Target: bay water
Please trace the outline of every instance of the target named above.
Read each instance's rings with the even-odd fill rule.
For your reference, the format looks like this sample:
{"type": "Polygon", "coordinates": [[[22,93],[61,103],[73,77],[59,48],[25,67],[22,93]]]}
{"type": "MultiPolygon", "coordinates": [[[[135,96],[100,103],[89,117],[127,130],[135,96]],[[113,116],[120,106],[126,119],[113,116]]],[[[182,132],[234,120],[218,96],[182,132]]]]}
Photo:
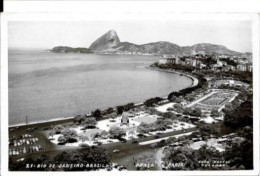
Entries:
{"type": "Polygon", "coordinates": [[[135,103],[142,102],[147,99],[158,96],[167,96],[170,92],[179,90],[189,86],[193,83],[190,78],[176,74],[156,71],[147,69],[146,67],[159,60],[159,56],[141,56],[119,55],[106,55],[67,53],[57,53],[45,52],[41,50],[9,50],[8,58],[9,68],[8,84],[9,88],[9,125],[21,124],[25,123],[25,117],[28,116],[28,122],[36,122],[45,121],[61,117],[69,117],[90,112],[98,108],[102,110],[109,107],[113,107],[131,102],[135,103]]]}

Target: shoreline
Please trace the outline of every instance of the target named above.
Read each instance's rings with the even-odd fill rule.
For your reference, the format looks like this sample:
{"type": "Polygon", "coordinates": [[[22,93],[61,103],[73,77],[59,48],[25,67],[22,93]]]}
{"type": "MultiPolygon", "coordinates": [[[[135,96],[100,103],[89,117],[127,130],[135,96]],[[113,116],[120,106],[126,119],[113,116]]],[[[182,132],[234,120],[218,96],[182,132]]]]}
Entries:
{"type": "MultiPolygon", "coordinates": [[[[60,123],[67,121],[73,120],[74,117],[57,117],[59,118],[54,118],[49,120],[35,121],[33,121],[27,124],[23,123],[16,124],[12,125],[9,125],[8,128],[23,127],[34,125],[37,125],[47,123],[53,123],[62,122],[60,123]]],[[[193,87],[197,85],[198,83],[198,79],[193,76],[186,73],[179,72],[177,71],[169,70],[165,70],[157,68],[151,68],[150,66],[146,66],[147,69],[152,70],[164,72],[178,74],[185,76],[191,79],[193,84],[188,87],[193,87]]],[[[135,103],[134,106],[139,106],[143,105],[144,102],[138,102],[140,103],[135,103]]],[[[161,97],[166,100],[168,96],[161,97]]],[[[91,115],[89,112],[87,115],[91,115]]]]}
{"type": "Polygon", "coordinates": [[[60,118],[56,118],[48,120],[37,121],[29,123],[28,124],[22,123],[11,125],[9,125],[9,128],[18,127],[22,127],[31,125],[35,125],[39,124],[48,123],[60,121],[70,120],[74,118],[75,117],[58,117],[60,118]]]}
{"type": "Polygon", "coordinates": [[[192,85],[188,86],[191,87],[193,87],[197,85],[198,83],[198,79],[195,77],[185,72],[182,72],[174,70],[166,70],[158,68],[154,68],[149,66],[147,67],[146,68],[150,70],[155,70],[157,71],[170,73],[179,74],[181,76],[185,76],[191,79],[192,81],[192,85]]]}

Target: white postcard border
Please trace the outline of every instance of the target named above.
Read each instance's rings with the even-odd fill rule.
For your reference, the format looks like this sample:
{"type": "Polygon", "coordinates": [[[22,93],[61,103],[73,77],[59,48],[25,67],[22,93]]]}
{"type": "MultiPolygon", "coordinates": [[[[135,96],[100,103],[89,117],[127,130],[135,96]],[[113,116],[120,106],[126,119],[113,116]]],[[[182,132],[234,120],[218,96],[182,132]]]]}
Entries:
{"type": "MultiPolygon", "coordinates": [[[[163,18],[163,20],[168,20],[172,19],[177,20],[202,20],[211,19],[218,20],[225,19],[240,20],[244,19],[246,20],[251,19],[253,23],[252,29],[253,29],[252,37],[253,45],[253,75],[254,83],[253,81],[254,93],[254,105],[253,109],[254,113],[254,170],[248,171],[243,170],[241,171],[162,171],[164,175],[237,175],[259,175],[259,97],[259,16],[253,13],[244,13],[238,14],[220,13],[222,14],[215,13],[203,14],[181,13],[156,13],[152,15],[148,13],[123,13],[119,15],[115,11],[108,14],[102,13],[94,13],[90,15],[87,13],[82,14],[70,13],[56,13],[52,14],[48,13],[17,13],[3,14],[1,17],[1,86],[1,120],[2,118],[1,127],[1,171],[2,175],[37,175],[39,172],[12,172],[8,171],[8,58],[8,21],[18,21],[22,20],[29,21],[33,20],[42,21],[49,20],[53,21],[58,20],[119,20],[148,19],[159,20],[163,18]]],[[[138,172],[130,171],[121,173],[126,175],[143,174],[156,175],[162,172],[157,171],[153,172],[137,171],[138,172]]],[[[58,173],[64,175],[71,175],[71,173],[77,173],[77,175],[84,175],[88,174],[93,175],[99,175],[103,173],[101,170],[97,172],[68,172],[58,173]]],[[[40,172],[41,174],[56,175],[57,172],[40,172]]],[[[103,172],[107,175],[114,175],[116,172],[103,172]]]]}

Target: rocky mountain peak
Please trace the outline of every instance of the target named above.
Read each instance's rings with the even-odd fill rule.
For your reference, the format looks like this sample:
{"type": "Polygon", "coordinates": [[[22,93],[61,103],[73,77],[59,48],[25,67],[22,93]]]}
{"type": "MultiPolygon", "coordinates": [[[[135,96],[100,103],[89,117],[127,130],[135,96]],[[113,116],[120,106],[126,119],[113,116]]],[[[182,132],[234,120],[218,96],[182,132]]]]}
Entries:
{"type": "Polygon", "coordinates": [[[225,54],[239,56],[246,56],[251,57],[250,54],[245,54],[233,51],[222,45],[219,45],[207,43],[203,43],[195,44],[191,46],[180,46],[176,44],[166,41],[161,41],[150,43],[143,44],[139,45],[133,43],[127,42],[121,42],[115,30],[110,30],[104,34],[91,44],[89,48],[82,48],[60,47],[56,47],[52,49],[53,52],[68,53],[68,52],[83,53],[87,53],[110,54],[116,54],[139,55],[173,55],[177,56],[188,55],[204,52],[202,53],[209,54],[225,54]]]}
{"type": "Polygon", "coordinates": [[[116,46],[120,43],[120,40],[115,30],[109,30],[108,32],[103,35],[91,44],[89,48],[92,50],[97,52],[106,50],[116,46]]]}

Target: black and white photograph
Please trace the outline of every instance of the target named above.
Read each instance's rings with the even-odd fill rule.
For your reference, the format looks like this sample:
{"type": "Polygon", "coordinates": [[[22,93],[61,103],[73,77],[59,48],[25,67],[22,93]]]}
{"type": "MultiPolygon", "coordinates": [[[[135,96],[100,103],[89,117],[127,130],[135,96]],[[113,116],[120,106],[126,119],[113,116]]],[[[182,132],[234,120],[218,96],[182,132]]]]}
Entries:
{"type": "Polygon", "coordinates": [[[8,149],[8,168],[9,172],[31,171],[80,171],[84,172],[115,171],[169,171],[173,173],[177,171],[251,171],[259,167],[259,163],[255,163],[255,155],[254,141],[259,127],[256,123],[253,110],[255,90],[253,79],[255,67],[253,20],[249,14],[244,18],[236,18],[236,14],[227,14],[225,18],[194,18],[198,14],[189,14],[190,18],[167,18],[145,19],[136,17],[128,19],[109,19],[63,20],[9,20],[7,25],[8,71],[8,143],[4,143],[8,149]]]}

